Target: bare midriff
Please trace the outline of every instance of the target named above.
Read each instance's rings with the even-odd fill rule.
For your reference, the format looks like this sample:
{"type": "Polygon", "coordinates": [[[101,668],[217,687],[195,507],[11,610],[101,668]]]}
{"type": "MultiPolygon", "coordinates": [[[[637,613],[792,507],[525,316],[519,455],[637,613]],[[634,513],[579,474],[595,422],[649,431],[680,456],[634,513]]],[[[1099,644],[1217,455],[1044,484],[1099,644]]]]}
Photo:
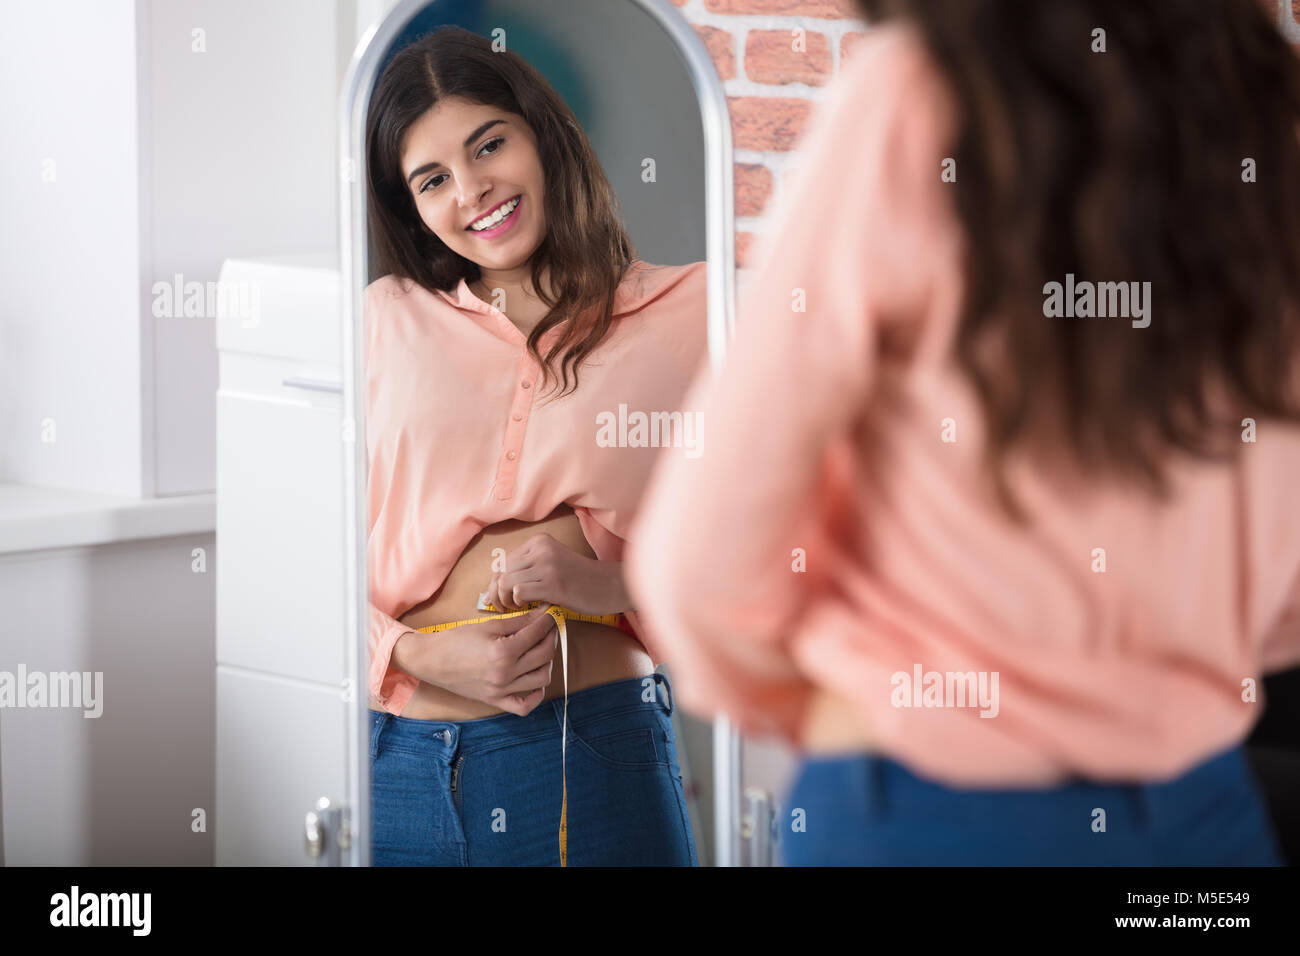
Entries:
{"type": "Polygon", "coordinates": [[[804,719],[800,734],[802,749],[811,754],[837,754],[871,752],[876,749],[870,734],[862,724],[862,718],[843,697],[824,688],[818,688],[814,693],[804,719]]]}
{"type": "MultiPolygon", "coordinates": [[[[565,546],[589,558],[597,558],[583,534],[577,516],[569,506],[562,505],[544,519],[535,522],[507,521],[487,526],[470,541],[439,589],[428,599],[397,618],[412,629],[486,616],[477,606],[479,595],[486,591],[493,572],[493,554],[509,554],[537,534],[546,533],[565,546]]],[[[649,675],[654,669],[650,657],[636,639],[621,629],[597,623],[568,620],[566,624],[568,651],[568,693],[613,681],[649,675]]],[[[399,716],[425,720],[463,721],[495,716],[507,712],[484,702],[458,695],[422,680],[399,716]]],[[[561,653],[557,641],[551,679],[544,692],[545,701],[565,693],[561,653]]],[[[455,639],[456,628],[427,635],[446,640],[455,639]]],[[[383,707],[371,698],[370,709],[383,712],[383,707]]]]}

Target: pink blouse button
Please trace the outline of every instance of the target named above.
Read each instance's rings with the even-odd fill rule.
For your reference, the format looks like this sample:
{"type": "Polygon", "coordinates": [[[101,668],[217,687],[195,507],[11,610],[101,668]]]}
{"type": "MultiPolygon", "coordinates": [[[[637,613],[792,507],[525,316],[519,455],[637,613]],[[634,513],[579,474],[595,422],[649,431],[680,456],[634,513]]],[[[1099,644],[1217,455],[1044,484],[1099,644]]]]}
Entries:
{"type": "Polygon", "coordinates": [[[531,382],[527,380],[523,380],[521,383],[521,387],[525,389],[529,388],[531,386],[531,382]]]}
{"type": "Polygon", "coordinates": [[[516,457],[516,453],[512,450],[507,452],[507,458],[513,461],[516,457]]]}
{"type": "Polygon", "coordinates": [[[512,417],[514,421],[522,421],[522,415],[518,413],[514,413],[512,417]]]}

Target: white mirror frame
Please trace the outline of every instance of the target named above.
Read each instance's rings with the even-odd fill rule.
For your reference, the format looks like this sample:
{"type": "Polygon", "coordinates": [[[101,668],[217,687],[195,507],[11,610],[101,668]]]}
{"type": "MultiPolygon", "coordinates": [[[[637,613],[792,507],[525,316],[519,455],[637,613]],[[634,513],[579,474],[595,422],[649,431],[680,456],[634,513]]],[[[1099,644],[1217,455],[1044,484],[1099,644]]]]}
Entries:
{"type": "MultiPolygon", "coordinates": [[[[348,678],[355,691],[357,711],[345,749],[346,806],[355,808],[346,826],[348,834],[341,864],[362,866],[370,865],[370,817],[366,678],[368,670],[368,627],[367,512],[361,494],[367,469],[365,427],[364,349],[364,295],[367,284],[367,201],[364,168],[366,118],[381,58],[413,18],[438,0],[401,0],[381,22],[366,30],[353,55],[340,96],[340,220],[343,410],[350,411],[352,428],[344,427],[345,621],[350,622],[348,678]]],[[[722,85],[701,38],[667,0],[626,0],[642,10],[674,43],[687,68],[700,105],[705,147],[705,187],[708,351],[712,369],[720,369],[734,325],[733,158],[729,113],[722,85]]],[[[721,715],[713,725],[716,866],[735,866],[740,864],[740,739],[732,721],[721,715]]]]}

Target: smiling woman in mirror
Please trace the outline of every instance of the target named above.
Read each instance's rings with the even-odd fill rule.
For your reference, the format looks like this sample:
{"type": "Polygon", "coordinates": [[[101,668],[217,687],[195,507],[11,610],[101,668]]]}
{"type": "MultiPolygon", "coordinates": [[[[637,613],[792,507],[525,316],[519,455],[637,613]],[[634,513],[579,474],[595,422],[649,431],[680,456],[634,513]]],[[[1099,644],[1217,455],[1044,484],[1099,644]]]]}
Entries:
{"type": "Polygon", "coordinates": [[[670,441],[597,441],[597,424],[624,406],[658,421],[681,423],[688,385],[707,353],[705,262],[653,267],[635,256],[612,188],[573,112],[533,67],[474,33],[444,26],[397,53],[378,82],[367,117],[366,156],[371,237],[379,262],[366,292],[369,626],[373,862],[377,865],[696,865],[696,856],[677,759],[670,688],[651,636],[639,625],[623,580],[622,555],[635,512],[658,455],[685,453],[670,441]]]}

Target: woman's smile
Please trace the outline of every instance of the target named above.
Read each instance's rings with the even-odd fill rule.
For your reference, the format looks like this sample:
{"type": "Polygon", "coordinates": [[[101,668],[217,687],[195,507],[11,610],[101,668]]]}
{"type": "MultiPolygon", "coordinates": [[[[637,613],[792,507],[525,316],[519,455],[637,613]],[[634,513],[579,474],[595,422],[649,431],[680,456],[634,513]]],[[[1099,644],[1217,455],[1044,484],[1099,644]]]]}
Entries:
{"type": "Polygon", "coordinates": [[[465,229],[478,238],[489,239],[494,239],[508,232],[520,218],[519,210],[522,205],[522,193],[502,203],[487,215],[476,220],[465,229]],[[475,228],[485,223],[490,223],[486,228],[475,228]],[[493,217],[503,214],[504,216],[494,222],[493,217]]]}

